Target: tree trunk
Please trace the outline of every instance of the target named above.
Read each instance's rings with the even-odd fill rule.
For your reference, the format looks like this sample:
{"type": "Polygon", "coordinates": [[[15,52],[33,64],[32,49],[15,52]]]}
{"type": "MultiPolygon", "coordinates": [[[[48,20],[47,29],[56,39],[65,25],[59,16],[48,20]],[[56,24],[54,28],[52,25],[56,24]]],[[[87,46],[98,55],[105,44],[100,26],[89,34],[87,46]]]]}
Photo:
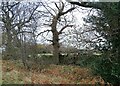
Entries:
{"type": "Polygon", "coordinates": [[[59,64],[59,37],[57,32],[56,30],[53,34],[53,52],[54,62],[55,64],[59,64]]]}
{"type": "MultiPolygon", "coordinates": [[[[6,11],[6,14],[2,16],[6,16],[2,18],[2,20],[4,23],[4,24],[6,31],[7,38],[6,43],[7,41],[6,46],[6,51],[5,58],[10,59],[12,58],[13,52],[14,51],[12,51],[14,47],[12,45],[12,33],[11,32],[12,26],[11,22],[12,20],[9,15],[9,12],[6,11]]],[[[7,2],[7,4],[8,4],[8,3],[7,2]]]]}
{"type": "Polygon", "coordinates": [[[11,25],[9,21],[8,22],[7,24],[6,22],[6,28],[7,38],[6,51],[6,55],[7,59],[11,59],[12,57],[13,52],[11,51],[13,51],[12,40],[11,27],[11,25]]]}
{"type": "Polygon", "coordinates": [[[60,48],[59,39],[59,34],[61,34],[63,30],[67,27],[71,27],[68,25],[64,26],[58,33],[57,28],[58,21],[60,21],[60,17],[68,13],[69,12],[70,12],[75,9],[74,7],[67,10],[68,11],[63,12],[64,10],[64,3],[60,1],[60,3],[58,7],[56,3],[56,7],[58,8],[58,13],[55,15],[53,15],[52,24],[50,25],[52,30],[53,38],[52,43],[53,41],[53,52],[54,62],[55,64],[59,64],[59,53],[60,55],[59,46],[60,48]]]}
{"type": "Polygon", "coordinates": [[[13,56],[10,54],[12,54],[11,50],[12,52],[11,48],[12,50],[11,39],[11,38],[7,32],[7,40],[6,51],[6,55],[7,59],[9,59],[13,56]]]}
{"type": "Polygon", "coordinates": [[[29,66],[27,62],[26,49],[26,44],[25,46],[26,39],[25,35],[22,34],[21,39],[21,56],[23,64],[25,67],[25,68],[29,70],[29,66]]]}
{"type": "Polygon", "coordinates": [[[53,41],[53,55],[54,61],[53,61],[55,64],[59,64],[59,34],[56,27],[57,26],[58,16],[54,16],[56,17],[53,17],[51,28],[52,28],[53,39],[52,43],[53,41]]]}

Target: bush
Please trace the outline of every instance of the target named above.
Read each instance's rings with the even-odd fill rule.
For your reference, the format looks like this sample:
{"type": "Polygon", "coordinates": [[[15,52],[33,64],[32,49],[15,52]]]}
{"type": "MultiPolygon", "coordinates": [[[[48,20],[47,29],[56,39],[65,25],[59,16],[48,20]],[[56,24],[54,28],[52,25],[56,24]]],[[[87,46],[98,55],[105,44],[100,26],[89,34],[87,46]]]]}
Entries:
{"type": "Polygon", "coordinates": [[[76,63],[78,65],[84,67],[91,67],[91,68],[96,64],[96,60],[97,62],[100,58],[100,56],[96,55],[81,55],[76,63]]]}
{"type": "Polygon", "coordinates": [[[118,58],[110,55],[111,54],[104,53],[106,54],[102,54],[104,55],[97,61],[96,62],[94,66],[94,69],[95,73],[96,73],[102,76],[102,77],[106,83],[108,82],[112,84],[120,84],[120,62],[115,59],[116,58],[118,58]]]}

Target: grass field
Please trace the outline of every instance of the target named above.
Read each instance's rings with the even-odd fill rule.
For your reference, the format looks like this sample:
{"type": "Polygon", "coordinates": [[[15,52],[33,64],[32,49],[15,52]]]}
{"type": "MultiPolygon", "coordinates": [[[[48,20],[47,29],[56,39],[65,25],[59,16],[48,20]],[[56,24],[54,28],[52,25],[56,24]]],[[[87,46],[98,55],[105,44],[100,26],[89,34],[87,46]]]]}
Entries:
{"type": "Polygon", "coordinates": [[[92,70],[88,68],[78,67],[80,66],[64,65],[52,65],[54,64],[46,65],[38,65],[34,63],[33,63],[31,68],[30,71],[24,68],[23,63],[22,65],[21,61],[4,60],[2,62],[2,83],[5,84],[101,84],[99,83],[104,84],[104,81],[100,78],[102,77],[93,75],[92,70]]]}

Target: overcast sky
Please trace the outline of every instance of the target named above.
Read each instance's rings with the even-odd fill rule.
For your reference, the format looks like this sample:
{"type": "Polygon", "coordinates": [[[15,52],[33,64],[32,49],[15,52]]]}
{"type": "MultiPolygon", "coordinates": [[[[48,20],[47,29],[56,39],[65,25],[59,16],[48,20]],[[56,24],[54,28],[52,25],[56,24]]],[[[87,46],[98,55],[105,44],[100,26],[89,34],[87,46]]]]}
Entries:
{"type": "MultiPolygon", "coordinates": [[[[78,8],[74,10],[73,14],[76,21],[74,22],[75,24],[81,26],[79,27],[83,27],[83,22],[84,24],[83,18],[89,14],[89,11],[91,8],[88,9],[84,8],[81,9],[81,7],[76,7],[78,8]]],[[[45,36],[43,37],[39,36],[38,39],[38,43],[42,43],[45,39],[44,37],[45,37],[49,39],[51,39],[52,35],[53,34],[49,33],[48,36],[46,32],[44,35],[45,36]]],[[[39,32],[43,31],[47,29],[50,29],[50,27],[43,27],[43,29],[40,29],[39,32]]],[[[56,9],[55,5],[53,4],[49,4],[49,6],[55,9],[56,9]]],[[[48,2],[48,0],[44,0],[45,1],[48,3],[52,2],[55,2],[55,0],[49,0],[50,1],[48,2]]],[[[68,17],[71,18],[70,16],[72,15],[69,13],[68,12],[68,17]]],[[[63,31],[67,32],[68,30],[68,28],[67,28],[63,31]]],[[[70,8],[70,6],[67,7],[69,8],[65,8],[66,10],[70,8]]],[[[56,3],[58,1],[60,0],[56,0],[56,3]]],[[[46,42],[48,43],[47,40],[46,42]]],[[[69,29],[70,31],[70,28],[69,29]]],[[[71,27],[71,29],[72,29],[72,28],[71,27]]]]}
{"type": "MultiPolygon", "coordinates": [[[[82,1],[85,2],[83,1],[87,2],[85,1],[90,2],[96,2],[94,1],[99,2],[119,2],[120,0],[71,0],[74,1],[80,1],[80,2],[82,1]]],[[[42,0],[0,0],[1,1],[10,1],[15,2],[13,1],[18,1],[31,2],[38,2],[42,0]]],[[[58,2],[60,0],[45,0],[47,1],[51,1],[58,2]]],[[[66,0],[61,0],[64,2],[66,0]]]]}
{"type": "MultiPolygon", "coordinates": [[[[89,14],[89,10],[92,8],[87,9],[83,8],[81,9],[81,7],[77,7],[77,9],[76,10],[74,10],[73,14],[76,19],[75,24],[80,26],[79,26],[84,28],[84,25],[83,25],[84,22],[83,20],[84,17],[86,17],[89,14]],[[84,9],[84,10],[83,10],[84,9]]],[[[42,43],[44,41],[45,38],[44,38],[40,36],[38,37],[38,43],[42,43]]],[[[43,1],[46,1],[48,4],[49,2],[59,2],[59,0],[43,0],[43,1]]],[[[46,35],[45,33],[44,35],[46,38],[51,39],[52,35],[51,34],[46,35]]],[[[44,31],[45,29],[50,29],[50,27],[43,27],[43,29],[39,30],[39,32],[41,32],[41,30],[43,30],[44,31]]],[[[34,1],[34,2],[37,1],[37,2],[42,0],[23,0],[23,1],[29,1],[30,2],[30,1],[34,1]]],[[[55,5],[52,4],[53,5],[49,4],[51,8],[55,8],[55,5]]],[[[21,0],[10,0],[10,1],[21,1],[21,0]]],[[[89,0],[89,1],[98,1],[98,0],[89,0]]],[[[63,2],[65,2],[65,0],[62,0],[63,2]]],[[[118,0],[114,0],[114,1],[118,1],[118,0]]],[[[106,1],[109,1],[109,0],[106,0],[106,1]]],[[[67,32],[67,29],[65,31],[67,32]]],[[[112,0],[110,0],[111,2],[112,0]]],[[[77,1],[77,0],[74,0],[77,1]]],[[[83,0],[86,1],[86,0],[83,0]]],[[[2,0],[1,0],[2,1],[2,0]]],[[[5,1],[5,0],[4,1],[5,1]]],[[[105,1],[105,0],[104,0],[105,1]]],[[[66,8],[67,9],[67,8],[66,8]]],[[[70,16],[70,15],[69,15],[70,16]]],[[[72,28],[71,29],[72,29],[72,28]]],[[[70,29],[69,29],[70,30],[70,29]]],[[[91,35],[92,36],[92,35],[91,35]]]]}
{"type": "MultiPolygon", "coordinates": [[[[73,13],[75,20],[74,24],[76,25],[76,29],[80,30],[81,28],[79,27],[82,27],[82,29],[86,29],[83,24],[84,23],[85,23],[83,20],[84,17],[88,17],[87,16],[92,14],[92,12],[90,12],[91,8],[86,8],[77,6],[77,9],[74,10],[73,13]]],[[[73,35],[66,36],[63,34],[59,36],[61,37],[59,38],[62,38],[62,40],[60,40],[60,43],[66,44],[68,43],[71,45],[69,46],[74,46],[76,41],[72,39],[75,39],[72,37],[73,35]],[[70,37],[71,39],[71,43],[72,41],[75,43],[71,44],[73,43],[70,44],[70,37]]],[[[48,34],[46,33],[42,35],[45,37],[39,36],[38,39],[38,43],[43,43],[41,44],[48,43],[50,42],[44,40],[46,39],[46,38],[50,40],[51,38],[52,40],[52,34],[50,33],[48,34]]],[[[63,31],[67,34],[70,33],[68,32],[75,29],[72,28],[67,28],[63,31]]],[[[90,39],[91,37],[91,40],[94,36],[94,35],[92,32],[88,34],[87,32],[87,38],[90,39]]],[[[42,29],[37,32],[39,32],[43,31],[47,29],[52,29],[49,27],[43,27],[42,29]]],[[[48,4],[51,6],[49,7],[56,8],[54,4],[50,5],[52,4],[48,4]]],[[[46,0],[44,1],[47,1],[47,3],[52,2],[54,2],[54,0],[49,0],[50,1],[48,2],[48,0],[46,0]]],[[[70,16],[72,15],[70,14],[69,13],[68,17],[71,18],[70,16]]],[[[56,0],[56,2],[58,1],[60,0],[56,0]]],[[[70,9],[68,8],[70,7],[66,8],[66,9],[70,9]]],[[[77,46],[77,43],[76,44],[77,46]]]]}

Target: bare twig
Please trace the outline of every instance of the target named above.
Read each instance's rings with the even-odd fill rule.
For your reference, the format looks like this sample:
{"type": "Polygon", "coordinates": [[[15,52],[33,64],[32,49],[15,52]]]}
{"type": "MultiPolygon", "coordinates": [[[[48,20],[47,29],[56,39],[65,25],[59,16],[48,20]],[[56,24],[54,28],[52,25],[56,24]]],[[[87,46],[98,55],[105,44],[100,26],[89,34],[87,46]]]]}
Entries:
{"type": "Polygon", "coordinates": [[[57,4],[55,2],[55,6],[56,6],[58,10],[60,10],[57,4]]]}
{"type": "Polygon", "coordinates": [[[74,8],[71,8],[66,11],[61,13],[61,15],[67,14],[67,13],[72,11],[77,7],[72,7],[74,8]]]}
{"type": "Polygon", "coordinates": [[[38,36],[46,32],[50,32],[52,30],[47,30],[43,31],[36,35],[38,36]]]}
{"type": "Polygon", "coordinates": [[[54,16],[46,6],[42,3],[40,3],[44,6],[42,7],[46,7],[45,8],[52,16],[54,16]]]}
{"type": "Polygon", "coordinates": [[[73,27],[73,25],[67,25],[63,27],[59,32],[59,34],[62,34],[62,31],[68,27],[73,27]]]}

